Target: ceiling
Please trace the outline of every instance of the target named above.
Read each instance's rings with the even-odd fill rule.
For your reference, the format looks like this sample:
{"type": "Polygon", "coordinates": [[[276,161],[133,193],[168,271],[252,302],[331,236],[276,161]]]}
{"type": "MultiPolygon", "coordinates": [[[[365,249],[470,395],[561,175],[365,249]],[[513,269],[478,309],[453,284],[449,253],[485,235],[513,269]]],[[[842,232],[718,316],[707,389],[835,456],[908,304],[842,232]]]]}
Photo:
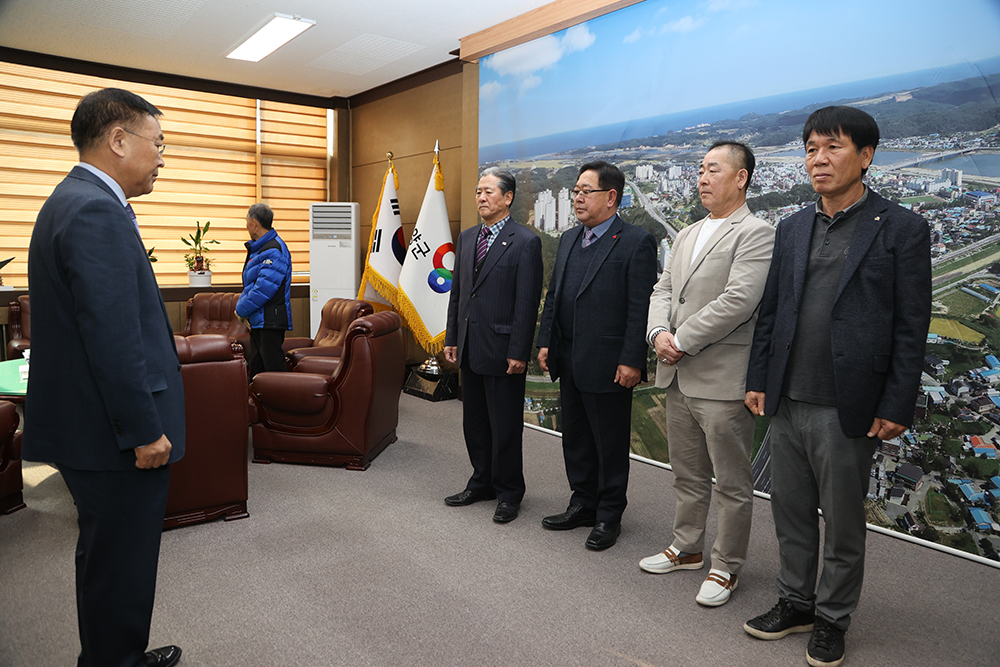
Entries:
{"type": "Polygon", "coordinates": [[[169,0],[0,0],[0,46],[110,65],[324,97],[349,97],[453,59],[460,39],[544,5],[552,0],[506,0],[502,1],[438,0],[429,3],[407,0],[169,0]],[[225,55],[270,19],[274,12],[312,19],[316,25],[258,63],[225,59],[225,55]]]}

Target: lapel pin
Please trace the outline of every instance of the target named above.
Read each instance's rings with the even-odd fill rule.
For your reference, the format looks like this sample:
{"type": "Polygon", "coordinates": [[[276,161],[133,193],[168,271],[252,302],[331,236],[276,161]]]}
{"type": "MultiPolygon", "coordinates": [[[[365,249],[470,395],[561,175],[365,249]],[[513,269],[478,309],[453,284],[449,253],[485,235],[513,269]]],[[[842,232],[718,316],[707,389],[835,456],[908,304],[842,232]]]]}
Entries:
{"type": "Polygon", "coordinates": [[[505,241],[501,243],[503,244],[501,245],[506,246],[507,244],[507,242],[505,241]]]}
{"type": "Polygon", "coordinates": [[[879,221],[880,220],[880,216],[876,216],[874,219],[875,221],[879,221]]]}

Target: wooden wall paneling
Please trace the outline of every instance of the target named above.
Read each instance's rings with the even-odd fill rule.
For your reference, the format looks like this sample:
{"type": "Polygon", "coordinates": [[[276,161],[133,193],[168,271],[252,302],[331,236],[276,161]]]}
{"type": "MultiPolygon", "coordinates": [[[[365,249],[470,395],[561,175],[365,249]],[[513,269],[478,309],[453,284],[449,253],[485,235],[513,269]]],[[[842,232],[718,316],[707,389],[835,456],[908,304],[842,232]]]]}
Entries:
{"type": "Polygon", "coordinates": [[[480,223],[474,190],[478,184],[479,174],[479,63],[465,63],[463,67],[462,122],[462,156],[461,160],[462,180],[467,191],[462,193],[460,216],[460,230],[468,229],[480,223]]]}
{"type": "Polygon", "coordinates": [[[333,150],[330,160],[329,201],[351,202],[351,112],[347,109],[336,109],[333,113],[333,150]]]}
{"type": "MultiPolygon", "coordinates": [[[[433,169],[433,149],[436,141],[440,142],[440,163],[444,178],[445,196],[453,238],[457,238],[462,214],[463,176],[463,77],[461,68],[448,64],[440,68],[441,75],[431,72],[413,78],[413,88],[403,84],[386,86],[381,92],[362,94],[359,104],[352,98],[351,117],[351,201],[359,202],[361,213],[361,239],[370,238],[372,219],[387,166],[386,153],[391,150],[400,184],[398,194],[404,237],[409,241],[433,169]]],[[[428,357],[407,331],[405,338],[407,363],[422,362],[428,357]]],[[[359,249],[359,258],[363,263],[367,245],[359,249]]]]}
{"type": "Polygon", "coordinates": [[[459,146],[461,142],[461,102],[462,78],[460,73],[385,98],[352,107],[352,166],[384,162],[386,151],[392,151],[397,158],[433,151],[435,139],[439,141],[442,149],[459,146]]]}

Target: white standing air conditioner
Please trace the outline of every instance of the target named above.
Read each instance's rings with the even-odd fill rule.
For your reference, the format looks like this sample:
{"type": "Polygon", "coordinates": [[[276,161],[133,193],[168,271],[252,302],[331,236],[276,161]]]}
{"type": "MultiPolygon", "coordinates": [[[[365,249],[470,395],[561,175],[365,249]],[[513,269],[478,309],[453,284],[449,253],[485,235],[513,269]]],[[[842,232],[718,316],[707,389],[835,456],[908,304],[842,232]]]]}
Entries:
{"type": "Polygon", "coordinates": [[[358,292],[361,270],[358,249],[361,245],[359,237],[360,230],[359,215],[361,206],[357,203],[325,202],[327,203],[310,203],[310,336],[315,337],[320,324],[322,307],[332,298],[356,299],[358,292]]]}

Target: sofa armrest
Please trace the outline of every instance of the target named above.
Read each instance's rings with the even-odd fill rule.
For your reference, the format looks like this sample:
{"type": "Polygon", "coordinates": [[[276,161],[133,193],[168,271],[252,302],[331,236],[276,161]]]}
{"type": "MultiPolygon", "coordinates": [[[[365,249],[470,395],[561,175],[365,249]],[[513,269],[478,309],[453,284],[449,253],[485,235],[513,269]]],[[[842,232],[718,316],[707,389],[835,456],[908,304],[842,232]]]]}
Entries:
{"type": "Polygon", "coordinates": [[[333,376],[337,371],[341,364],[341,360],[339,356],[335,358],[322,356],[308,356],[300,360],[293,370],[297,373],[320,374],[320,375],[333,376]]]}
{"type": "Polygon", "coordinates": [[[261,404],[286,412],[305,414],[314,414],[324,409],[330,399],[328,392],[331,380],[330,376],[302,373],[264,372],[256,375],[250,386],[250,392],[261,404]]]}
{"type": "Polygon", "coordinates": [[[339,346],[320,346],[318,347],[307,347],[292,349],[286,352],[286,356],[296,363],[300,362],[307,357],[325,357],[340,358],[343,352],[343,347],[339,346]]]}
{"type": "Polygon", "coordinates": [[[228,337],[216,334],[197,334],[184,337],[175,335],[175,340],[179,361],[183,364],[210,361],[227,361],[234,358],[233,346],[228,337]]]}
{"type": "Polygon", "coordinates": [[[15,338],[8,341],[7,348],[7,358],[10,360],[23,357],[23,351],[30,348],[30,340],[22,338],[15,338]]]}
{"type": "Polygon", "coordinates": [[[302,348],[311,347],[313,344],[313,339],[304,337],[287,337],[283,340],[282,347],[283,351],[287,353],[291,350],[298,348],[302,348]]]}

